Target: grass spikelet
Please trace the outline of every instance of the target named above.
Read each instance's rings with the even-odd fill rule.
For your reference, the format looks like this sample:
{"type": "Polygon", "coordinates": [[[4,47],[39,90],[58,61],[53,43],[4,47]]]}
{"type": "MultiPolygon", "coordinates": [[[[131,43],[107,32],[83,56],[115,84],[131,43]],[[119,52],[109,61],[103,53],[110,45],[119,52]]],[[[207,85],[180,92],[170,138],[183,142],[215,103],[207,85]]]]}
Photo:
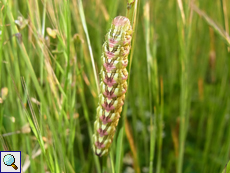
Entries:
{"type": "Polygon", "coordinates": [[[132,28],[130,22],[128,18],[122,16],[118,16],[113,20],[111,28],[106,36],[106,40],[102,47],[103,51],[102,54],[103,66],[101,72],[101,82],[100,84],[101,92],[99,96],[99,105],[97,109],[97,115],[96,120],[94,124],[93,147],[95,154],[99,156],[102,156],[108,153],[111,144],[113,139],[122,109],[122,105],[124,104],[125,96],[127,89],[127,83],[128,73],[126,67],[128,64],[128,57],[131,46],[132,32],[132,28]]]}

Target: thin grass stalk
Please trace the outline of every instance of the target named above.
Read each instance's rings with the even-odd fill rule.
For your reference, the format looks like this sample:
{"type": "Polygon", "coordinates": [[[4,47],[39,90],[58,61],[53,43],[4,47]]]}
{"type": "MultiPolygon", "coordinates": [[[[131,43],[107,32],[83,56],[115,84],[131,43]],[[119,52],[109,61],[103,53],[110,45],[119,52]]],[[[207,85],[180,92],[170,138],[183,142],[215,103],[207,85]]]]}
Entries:
{"type": "MultiPolygon", "coordinates": [[[[43,39],[45,34],[45,30],[46,16],[46,0],[44,0],[43,7],[43,16],[42,20],[43,18],[42,23],[42,32],[41,32],[43,39]]],[[[41,52],[40,58],[41,56],[40,61],[40,83],[43,84],[43,72],[44,58],[43,54],[41,52]]],[[[44,48],[44,45],[43,46],[44,48]]]]}
{"type": "Polygon", "coordinates": [[[155,134],[157,138],[157,161],[156,172],[159,173],[161,172],[162,154],[162,146],[163,140],[162,136],[163,132],[163,107],[162,109],[163,104],[163,100],[161,100],[161,108],[159,99],[160,97],[160,93],[162,94],[159,89],[159,79],[158,72],[157,53],[157,44],[156,40],[155,31],[153,24],[152,24],[151,28],[150,26],[152,33],[152,37],[150,33],[150,38],[153,38],[153,44],[152,48],[150,52],[152,55],[152,62],[150,59],[149,63],[151,68],[152,79],[152,87],[153,95],[155,106],[155,112],[154,110],[155,116],[155,127],[158,129],[154,129],[157,131],[157,134],[155,134]]]}
{"type": "MultiPolygon", "coordinates": [[[[88,114],[88,110],[87,105],[85,99],[86,101],[84,94],[84,86],[82,76],[80,75],[82,72],[83,64],[85,59],[88,59],[88,51],[86,45],[85,47],[82,43],[78,45],[80,51],[79,52],[80,56],[79,57],[81,58],[77,58],[77,60],[80,59],[79,63],[76,64],[81,64],[81,67],[77,66],[76,69],[76,74],[78,74],[77,81],[78,85],[78,89],[80,92],[80,103],[82,103],[83,107],[84,116],[87,122],[87,126],[91,142],[92,144],[92,140],[91,138],[92,134],[92,130],[88,114]],[[84,55],[84,59],[83,57],[84,55]]],[[[88,163],[86,162],[85,161],[85,156],[83,151],[84,151],[82,143],[80,139],[81,135],[80,127],[80,123],[78,119],[77,122],[78,126],[77,124],[78,139],[80,140],[77,140],[78,142],[79,149],[81,161],[83,163],[88,163]]],[[[84,32],[81,26],[82,25],[77,25],[78,22],[74,22],[77,29],[80,35],[82,35],[82,39],[86,40],[85,39],[84,32]]],[[[101,168],[98,157],[97,158],[94,154],[93,156],[95,163],[97,172],[101,172],[101,168]]],[[[81,19],[78,12],[75,11],[77,10],[72,10],[73,14],[73,17],[75,21],[80,21],[81,19]]],[[[74,0],[73,3],[73,9],[77,9],[78,6],[76,2],[74,0]]],[[[87,167],[86,165],[85,167],[87,167]]]]}
{"type": "MultiPolygon", "coordinates": [[[[40,108],[40,124],[42,124],[41,133],[42,134],[44,134],[43,129],[44,129],[43,118],[42,114],[43,110],[42,105],[40,108]]],[[[41,167],[44,167],[44,159],[42,155],[41,154],[40,159],[41,167]]],[[[46,172],[43,170],[42,170],[42,173],[46,172]]]]}
{"type": "MultiPolygon", "coordinates": [[[[72,1],[72,6],[71,6],[73,10],[72,11],[74,21],[77,21],[73,23],[75,24],[74,25],[77,30],[79,34],[79,37],[81,41],[83,49],[84,58],[82,58],[79,64],[81,64],[81,68],[86,70],[83,71],[87,73],[86,74],[90,74],[86,77],[90,76],[89,77],[89,82],[91,83],[86,83],[90,90],[93,97],[96,98],[97,96],[96,92],[95,91],[95,85],[93,84],[95,81],[94,74],[93,69],[91,65],[91,59],[90,54],[88,50],[88,44],[84,44],[88,41],[87,40],[83,25],[81,22],[77,22],[80,21],[81,21],[81,17],[79,13],[77,1],[72,1]],[[91,75],[92,73],[93,75],[91,75]]],[[[97,99],[93,99],[95,104],[97,103],[97,99]]],[[[84,73],[84,76],[86,76],[86,75],[84,73]]]]}
{"type": "MultiPolygon", "coordinates": [[[[4,28],[5,23],[6,13],[3,13],[3,10],[6,10],[4,9],[3,8],[1,16],[2,26],[1,32],[0,47],[0,74],[2,74],[2,64],[3,60],[2,62],[3,58],[3,53],[2,49],[3,51],[4,41],[6,39],[3,39],[5,34],[5,26],[4,28]]],[[[2,75],[0,75],[0,86],[2,86],[2,75]]]]}
{"type": "Polygon", "coordinates": [[[214,112],[213,114],[213,109],[209,112],[208,116],[207,125],[205,137],[206,138],[205,141],[204,151],[203,162],[202,162],[204,166],[202,172],[205,171],[203,172],[207,172],[208,169],[209,171],[210,164],[208,167],[207,163],[208,165],[208,158],[211,148],[211,144],[213,131],[214,123],[213,116],[214,112]]]}
{"type": "Polygon", "coordinates": [[[138,159],[137,152],[134,141],[132,135],[130,131],[129,124],[127,119],[125,119],[125,131],[127,138],[129,142],[129,143],[132,153],[134,161],[134,169],[136,173],[140,173],[140,168],[138,159]]]}
{"type": "MultiPolygon", "coordinates": [[[[41,47],[42,52],[41,53],[42,56],[45,56],[46,59],[45,60],[47,70],[50,84],[50,89],[48,85],[47,86],[47,90],[49,90],[51,89],[56,99],[54,101],[56,105],[56,109],[62,113],[64,120],[65,118],[65,122],[64,126],[67,127],[69,127],[67,117],[66,111],[65,113],[63,105],[62,110],[59,110],[60,104],[60,102],[57,93],[56,88],[54,85],[54,83],[58,82],[57,83],[62,93],[64,92],[66,93],[63,94],[65,97],[64,98],[63,104],[67,103],[70,100],[65,100],[66,96],[65,94],[69,94],[70,90],[66,91],[66,88],[63,91],[53,72],[52,68],[49,62],[48,49],[44,45],[40,45],[41,47]]],[[[65,163],[68,164],[68,160],[70,157],[67,159],[65,159],[63,153],[67,153],[66,152],[65,148],[61,147],[65,142],[66,141],[65,136],[65,131],[64,131],[60,128],[63,126],[62,121],[59,121],[59,129],[58,131],[63,133],[61,143],[59,141],[55,140],[54,140],[57,146],[60,148],[59,151],[61,150],[61,153],[60,151],[57,156],[56,154],[54,155],[55,159],[55,162],[57,162],[56,160],[62,160],[60,166],[63,168],[59,168],[59,164],[57,164],[57,170],[64,169],[64,165],[65,163]],[[57,159],[56,157],[58,156],[61,159],[57,159]]],[[[69,20],[64,20],[66,24],[65,34],[67,37],[66,49],[64,53],[64,54],[66,57],[68,63],[67,64],[67,68],[69,67],[70,55],[70,35],[69,28],[71,27],[68,27],[70,22],[69,23],[70,18],[68,15],[68,12],[66,12],[67,11],[69,11],[68,6],[69,8],[68,2],[65,2],[64,7],[66,8],[64,8],[66,13],[65,14],[65,18],[68,18],[69,20]]],[[[63,118],[62,117],[57,115],[57,111],[55,114],[57,119],[59,120],[63,118]]],[[[67,87],[68,82],[66,84],[67,80],[65,80],[65,87],[67,87]]],[[[56,131],[52,130],[53,134],[57,133],[56,131]]],[[[68,74],[68,70],[66,70],[66,74],[68,74]]],[[[71,143],[67,146],[71,147],[71,143]]],[[[43,27],[43,32],[44,30],[44,25],[43,27]]],[[[53,123],[51,120],[50,123],[53,123]]],[[[68,106],[67,109],[69,110],[68,106]]],[[[62,21],[59,22],[62,23],[62,21]]],[[[64,43],[61,44],[64,45],[64,43]]],[[[74,153],[72,152],[71,152],[72,154],[74,153]]],[[[64,18],[59,18],[62,19],[64,18]]]]}
{"type": "MultiPolygon", "coordinates": [[[[12,43],[10,47],[11,56],[15,57],[14,58],[14,63],[12,63],[12,68],[16,70],[11,70],[11,72],[15,78],[15,82],[18,88],[19,92],[23,91],[22,90],[20,83],[20,73],[19,62],[20,58],[20,54],[19,52],[21,51],[15,51],[13,50],[18,50],[17,41],[17,40],[21,40],[21,36],[20,32],[19,34],[14,33],[14,29],[13,28],[9,28],[11,29],[9,30],[4,31],[10,35],[9,37],[9,41],[10,39],[12,43]]],[[[14,140],[16,139],[14,138],[12,140],[13,146],[15,142],[18,142],[14,140]]],[[[8,12],[8,8],[5,9],[6,13],[8,12]]],[[[8,46],[10,45],[8,41],[7,42],[5,42],[9,45],[8,46]]],[[[12,129],[13,131],[16,129],[12,129]]],[[[15,128],[15,126],[12,127],[15,128]]]]}
{"type": "Polygon", "coordinates": [[[88,45],[88,47],[90,55],[92,65],[93,69],[94,76],[96,83],[97,91],[98,96],[100,92],[99,81],[96,70],[94,59],[92,51],[92,49],[89,36],[87,27],[85,18],[83,6],[82,4],[82,0],[78,0],[78,7],[81,20],[82,24],[86,37],[88,45]]]}
{"type": "Polygon", "coordinates": [[[179,9],[178,15],[178,31],[179,37],[180,49],[181,73],[181,85],[180,106],[180,121],[179,142],[179,156],[177,164],[177,173],[182,173],[183,171],[184,151],[186,139],[188,121],[189,95],[188,97],[189,92],[188,83],[188,49],[189,44],[188,40],[189,30],[188,25],[188,21],[189,3],[186,1],[184,6],[181,0],[177,0],[179,9]]]}
{"type": "MultiPolygon", "coordinates": [[[[154,124],[156,124],[155,120],[156,122],[155,118],[151,117],[150,118],[150,154],[149,163],[150,161],[149,166],[149,173],[152,173],[153,171],[154,155],[155,151],[156,135],[156,128],[154,124]]],[[[155,109],[154,107],[154,111],[155,113],[155,109]]]]}
{"type": "MultiPolygon", "coordinates": [[[[1,37],[0,42],[0,90],[3,85],[2,82],[2,73],[3,69],[2,71],[3,57],[3,53],[2,49],[3,51],[4,41],[6,39],[3,39],[5,34],[5,27],[4,27],[5,25],[6,13],[4,13],[5,9],[2,9],[1,19],[2,23],[1,37]]],[[[5,150],[3,151],[7,151],[9,150],[7,144],[6,144],[4,139],[1,133],[2,133],[2,129],[0,129],[0,142],[2,145],[1,149],[5,150]]],[[[3,113],[4,109],[1,104],[0,107],[1,107],[0,112],[0,125],[2,128],[3,122],[3,113]]]]}
{"type": "MultiPolygon", "coordinates": [[[[41,100],[45,105],[46,103],[43,93],[42,95],[42,90],[37,79],[31,63],[25,47],[22,41],[21,43],[19,39],[19,44],[18,44],[22,53],[24,59],[29,71],[35,87],[41,100]]],[[[10,10],[8,5],[5,0],[3,0],[4,5],[7,11],[7,15],[11,24],[12,32],[16,34],[20,32],[18,30],[14,23],[14,19],[12,14],[10,10]]]]}
{"type": "MultiPolygon", "coordinates": [[[[78,100],[77,96],[75,97],[71,97],[72,95],[75,96],[77,91],[77,85],[76,76],[73,77],[73,81],[75,84],[74,88],[73,86],[73,91],[69,93],[70,97],[69,95],[71,105],[70,120],[69,125],[70,123],[69,131],[70,129],[69,139],[68,156],[70,158],[71,166],[72,164],[74,169],[75,169],[74,158],[74,152],[75,150],[74,143],[76,131],[76,119],[79,119],[79,117],[75,117],[75,115],[77,111],[75,110],[75,106],[78,100]]],[[[77,60],[74,64],[74,67],[72,73],[76,74],[75,71],[76,73],[77,64],[77,60]]]]}
{"type": "MultiPolygon", "coordinates": [[[[3,78],[3,70],[2,65],[4,65],[6,66],[6,70],[11,71],[7,68],[11,65],[7,64],[5,64],[4,61],[9,62],[9,56],[7,53],[3,54],[3,49],[4,45],[8,43],[9,46],[8,40],[4,39],[4,37],[7,33],[7,30],[5,30],[5,22],[7,15],[7,7],[6,9],[4,5],[2,5],[1,10],[1,32],[0,37],[1,35],[0,42],[0,93],[1,101],[3,101],[1,89],[3,88],[1,87],[6,87],[5,85],[7,84],[3,83],[4,79],[7,79],[7,77],[3,78]]],[[[0,141],[2,145],[2,147],[1,148],[6,151],[11,151],[11,149],[7,142],[4,138],[1,133],[3,133],[3,130],[5,130],[4,126],[2,126],[3,122],[3,118],[5,109],[4,103],[1,103],[0,106],[0,127],[3,127],[1,128],[0,129],[0,141]]],[[[9,90],[12,88],[8,87],[8,91],[9,90]]],[[[13,101],[13,100],[10,96],[10,100],[13,101]]],[[[12,108],[13,110],[13,106],[12,104],[12,108]]],[[[15,139],[12,140],[15,141],[15,139]]],[[[12,51],[11,52],[12,54],[12,51]]]]}
{"type": "Polygon", "coordinates": [[[81,160],[81,163],[85,163],[85,156],[83,151],[84,151],[81,139],[81,135],[80,126],[79,118],[78,117],[76,124],[76,138],[78,146],[77,144],[78,148],[78,150],[80,154],[79,155],[81,156],[79,156],[81,160]]]}
{"type": "Polygon", "coordinates": [[[101,165],[102,169],[102,173],[106,173],[107,171],[107,157],[102,157],[101,162],[102,160],[102,167],[101,165]]]}
{"type": "Polygon", "coordinates": [[[160,108],[159,123],[160,127],[159,128],[160,139],[159,140],[159,151],[160,149],[159,153],[160,153],[158,157],[160,157],[157,159],[161,160],[159,162],[159,173],[161,172],[161,168],[162,156],[163,140],[163,125],[164,109],[164,89],[163,80],[161,77],[160,84],[160,108]]]}
{"type": "Polygon", "coordinates": [[[123,141],[124,131],[123,133],[124,127],[122,127],[119,131],[119,133],[117,138],[116,153],[116,158],[115,171],[116,173],[120,173],[121,172],[122,164],[123,148],[123,141]]]}
{"type": "MultiPolygon", "coordinates": [[[[228,7],[227,9],[228,2],[226,0],[222,0],[220,1],[221,3],[221,9],[223,21],[223,25],[225,30],[228,35],[229,35],[229,27],[228,12],[228,7]]],[[[228,53],[230,51],[230,47],[228,47],[228,53]]]]}
{"type": "MultiPolygon", "coordinates": [[[[44,34],[42,33],[41,24],[40,13],[38,1],[36,1],[35,4],[35,8],[33,12],[35,13],[35,18],[34,18],[36,22],[35,24],[34,22],[34,26],[35,26],[37,30],[36,30],[38,35],[41,35],[42,38],[44,38],[44,34]]],[[[40,58],[40,80],[41,80],[40,82],[42,85],[43,81],[43,71],[44,57],[42,51],[39,52],[40,58]]],[[[31,7],[30,5],[29,10],[31,7]]],[[[41,46],[44,47],[44,45],[41,46]]],[[[34,1],[33,2],[34,4],[34,1]]],[[[44,8],[43,9],[44,11],[44,8]]]]}
{"type": "Polygon", "coordinates": [[[223,38],[228,45],[229,47],[230,43],[230,38],[229,34],[225,31],[219,26],[218,25],[218,24],[213,21],[206,13],[199,9],[196,5],[192,3],[191,6],[194,11],[205,19],[205,20],[216,32],[218,34],[223,38]]]}
{"type": "MultiPolygon", "coordinates": [[[[75,97],[71,98],[72,95],[75,96],[76,92],[73,92],[72,94],[72,90],[69,90],[68,95],[69,95],[68,99],[69,97],[69,104],[70,102],[69,111],[69,122],[68,120],[66,127],[66,131],[68,128],[69,132],[69,135],[66,134],[68,146],[66,150],[67,150],[66,158],[68,158],[65,160],[69,160],[69,165],[74,168],[75,164],[74,166],[74,153],[75,149],[74,144],[75,131],[74,116],[74,104],[73,104],[75,101],[75,97]]],[[[75,86],[74,88],[76,88],[75,86]]]]}
{"type": "MultiPolygon", "coordinates": [[[[69,129],[70,129],[73,121],[73,110],[71,104],[71,95],[72,97],[71,90],[72,89],[71,84],[73,82],[69,81],[71,80],[70,75],[71,71],[70,66],[70,61],[72,60],[71,55],[71,41],[70,43],[71,35],[71,14],[69,8],[70,10],[70,4],[69,0],[63,2],[64,8],[64,14],[62,22],[63,22],[65,27],[64,28],[66,38],[65,47],[65,52],[67,59],[67,65],[64,76],[65,76],[64,87],[64,92],[65,92],[67,96],[64,100],[62,104],[65,105],[65,109],[68,110],[69,118],[71,120],[68,120],[66,112],[65,114],[63,114],[65,119],[66,119],[65,123],[65,127],[69,129]]],[[[66,139],[66,135],[64,132],[63,137],[63,145],[61,146],[64,146],[68,140],[68,148],[62,147],[64,151],[63,153],[66,153],[68,154],[64,156],[67,158],[63,158],[63,161],[68,163],[66,164],[69,165],[69,170],[73,171],[73,169],[69,161],[73,163],[73,154],[74,152],[73,143],[71,139],[71,136],[72,132],[70,132],[69,136],[69,140],[66,139]]],[[[73,125],[71,131],[75,131],[73,125]]]]}
{"type": "Polygon", "coordinates": [[[154,153],[155,149],[155,144],[156,130],[153,128],[156,127],[156,117],[158,112],[158,108],[156,109],[154,108],[155,115],[156,116],[152,117],[153,114],[152,109],[152,85],[154,78],[152,80],[151,74],[152,74],[151,71],[153,64],[152,60],[153,60],[150,49],[150,2],[147,0],[146,0],[143,7],[144,9],[144,14],[145,30],[145,34],[146,50],[146,54],[147,68],[148,76],[149,102],[150,107],[149,107],[151,115],[150,120],[150,128],[151,126],[150,133],[150,157],[149,159],[150,163],[149,168],[149,172],[153,172],[154,153]]]}
{"type": "Polygon", "coordinates": [[[163,103],[161,102],[162,105],[160,106],[159,100],[160,96],[159,85],[158,68],[156,56],[156,41],[154,41],[153,52],[153,65],[152,70],[153,76],[155,80],[153,82],[153,89],[154,99],[156,107],[156,111],[155,115],[157,119],[156,123],[157,131],[157,167],[157,173],[159,173],[161,172],[162,154],[163,133],[163,103]]]}
{"type": "MultiPolygon", "coordinates": [[[[120,163],[121,159],[122,161],[123,149],[123,138],[125,131],[124,129],[123,131],[123,126],[119,131],[117,144],[116,157],[115,172],[119,171],[120,172],[122,166],[120,163]]],[[[135,40],[136,35],[136,31],[135,28],[137,24],[136,19],[137,18],[139,1],[137,0],[131,0],[127,1],[127,5],[128,4],[132,5],[127,7],[130,7],[126,10],[133,10],[133,13],[132,18],[129,18],[132,24],[132,28],[134,33],[132,39],[133,40],[135,40]]],[[[129,70],[127,82],[127,90],[128,90],[129,84],[129,80],[131,68],[132,61],[135,44],[135,41],[132,41],[132,47],[130,55],[129,68],[129,70]]],[[[122,115],[122,124],[124,127],[127,111],[127,104],[125,104],[124,107],[122,115]]],[[[126,94],[126,100],[128,97],[128,92],[126,94]]]]}
{"type": "MultiPolygon", "coordinates": [[[[79,118],[80,120],[80,115],[78,119],[77,117],[76,124],[76,136],[78,145],[77,145],[79,149],[81,162],[84,163],[85,163],[85,158],[84,154],[83,143],[81,142],[81,138],[80,123],[79,118]]],[[[76,64],[75,73],[77,74],[76,77],[76,83],[77,87],[76,85],[77,91],[79,87],[78,88],[78,83],[81,82],[81,77],[79,72],[78,63],[78,57],[76,60],[76,64]]],[[[82,48],[82,47],[79,43],[79,49],[81,52],[82,48]]],[[[77,108],[76,111],[77,112],[79,112],[77,108]]],[[[77,103],[77,100],[76,101],[77,103]]]]}
{"type": "MultiPolygon", "coordinates": [[[[66,48],[67,50],[66,49],[67,59],[67,68],[65,72],[65,78],[64,91],[67,91],[68,79],[68,77],[70,69],[70,45],[71,29],[71,23],[70,25],[71,18],[69,7],[70,7],[69,2],[69,0],[65,1],[64,2],[64,11],[66,28],[66,32],[65,34],[67,38],[66,48]]],[[[66,104],[68,104],[67,102],[66,104]]]]}
{"type": "Polygon", "coordinates": [[[154,28],[151,24],[150,15],[150,3],[151,2],[147,1],[144,7],[145,14],[144,12],[145,21],[146,51],[147,56],[148,72],[148,76],[150,95],[150,110],[152,115],[152,97],[153,95],[155,107],[154,108],[154,112],[155,116],[153,118],[151,115],[151,123],[150,145],[151,143],[150,150],[151,150],[150,157],[150,167],[149,172],[151,172],[153,168],[154,154],[155,141],[156,141],[155,137],[157,137],[157,161],[156,172],[159,173],[161,170],[162,140],[162,131],[163,126],[162,121],[162,111],[160,110],[159,103],[159,86],[158,71],[156,55],[156,43],[155,39],[154,39],[153,46],[153,50],[151,53],[150,48],[150,38],[154,38],[154,37],[155,36],[150,36],[150,27],[153,32],[154,35],[154,28]],[[157,135],[156,132],[156,128],[157,130],[157,135]]]}
{"type": "MultiPolygon", "coordinates": [[[[40,86],[39,87],[39,83],[37,79],[31,63],[29,58],[25,47],[23,43],[23,42],[20,41],[20,39],[18,40],[19,44],[17,45],[19,45],[22,55],[27,66],[33,82],[37,92],[40,98],[42,103],[43,103],[43,106],[46,105],[46,100],[44,96],[40,86]]],[[[11,12],[9,7],[5,0],[3,2],[3,3],[7,11],[7,15],[11,24],[11,27],[14,34],[18,33],[18,30],[14,23],[14,19],[11,12]]],[[[53,132],[55,132],[55,129],[50,118],[50,117],[49,113],[47,109],[45,109],[45,112],[48,118],[49,123],[51,128],[53,132]]],[[[44,146],[41,142],[40,145],[45,156],[45,151],[44,146]]],[[[54,168],[51,165],[53,164],[48,164],[48,165],[52,172],[54,168]]],[[[47,159],[49,158],[45,157],[46,158],[48,163],[52,163],[51,162],[52,159],[47,159]]],[[[58,142],[56,134],[54,133],[54,139],[58,142]]],[[[37,137],[38,141],[42,141],[41,139],[37,137]]],[[[34,122],[30,123],[32,125],[33,123],[34,122]]],[[[18,34],[15,36],[19,36],[18,34]]]]}
{"type": "Polygon", "coordinates": [[[10,151],[10,150],[5,140],[2,135],[1,133],[0,135],[0,141],[2,145],[3,150],[6,151],[10,151]]]}
{"type": "Polygon", "coordinates": [[[110,154],[110,158],[111,166],[111,172],[114,173],[115,173],[114,163],[113,158],[113,152],[111,150],[110,154]]]}
{"type": "MultiPolygon", "coordinates": [[[[223,161],[224,162],[220,163],[221,167],[223,168],[225,165],[227,161],[229,161],[228,157],[229,149],[230,149],[228,143],[229,145],[229,140],[227,139],[226,141],[226,136],[229,136],[228,122],[227,124],[226,121],[224,125],[224,123],[222,124],[221,125],[220,129],[222,130],[221,137],[221,141],[225,140],[225,143],[224,144],[219,142],[218,140],[218,145],[215,146],[219,146],[216,148],[220,148],[220,151],[216,153],[217,157],[222,159],[223,161]]],[[[226,115],[229,110],[227,110],[228,108],[223,112],[223,115],[226,115]]],[[[219,168],[217,165],[215,168],[216,172],[217,170],[218,172],[219,168]]],[[[227,101],[228,103],[228,100],[227,101]]]]}
{"type": "MultiPolygon", "coordinates": [[[[109,16],[110,18],[114,16],[116,16],[117,8],[118,10],[118,5],[120,2],[120,0],[116,0],[118,1],[109,1],[111,2],[109,8],[109,16]]],[[[108,30],[109,29],[111,25],[110,22],[107,22],[106,26],[106,30],[108,30]]]]}
{"type": "Polygon", "coordinates": [[[30,138],[26,137],[26,145],[28,150],[30,163],[31,166],[29,167],[29,171],[34,172],[34,169],[35,165],[32,157],[32,153],[30,145],[29,139],[30,138]]]}
{"type": "MultiPolygon", "coordinates": [[[[225,151],[225,156],[224,160],[227,162],[229,159],[229,155],[228,154],[230,151],[230,146],[229,148],[230,144],[230,138],[227,138],[225,146],[224,145],[225,151]]],[[[230,136],[230,126],[226,126],[228,127],[227,130],[227,134],[226,132],[227,135],[225,136],[230,136]]],[[[230,105],[230,96],[229,96],[227,101],[227,105],[230,105]]],[[[226,110],[226,114],[227,112],[229,115],[230,111],[230,109],[229,106],[226,110]]]]}
{"type": "MultiPolygon", "coordinates": [[[[215,132],[215,128],[219,129],[217,131],[217,133],[215,139],[215,141],[211,143],[212,148],[215,152],[218,157],[223,158],[229,154],[225,152],[229,149],[224,147],[222,141],[224,140],[227,144],[226,136],[226,132],[228,125],[228,123],[226,123],[226,115],[228,114],[229,110],[228,105],[228,101],[230,97],[230,96],[225,94],[229,92],[229,86],[228,82],[229,76],[229,69],[228,71],[229,63],[229,59],[226,55],[225,58],[225,62],[224,60],[225,65],[223,66],[223,70],[225,74],[223,75],[222,76],[221,86],[219,87],[219,91],[217,95],[218,98],[225,98],[226,100],[227,101],[222,103],[223,107],[225,107],[225,110],[224,110],[218,106],[215,106],[215,114],[219,114],[218,118],[219,122],[218,125],[215,125],[215,120],[214,118],[214,123],[213,132],[215,132]],[[221,151],[214,150],[217,148],[221,148],[221,151]]],[[[226,50],[222,52],[225,52],[227,55],[227,44],[226,46],[226,50]]],[[[217,165],[215,168],[216,172],[218,169],[217,165]]],[[[210,169],[210,171],[212,170],[214,169],[210,169]]],[[[215,117],[216,116],[212,117],[215,118],[215,117]]]]}
{"type": "MultiPolygon", "coordinates": [[[[79,78],[79,82],[78,86],[80,91],[80,98],[83,108],[83,112],[86,120],[89,133],[89,135],[91,143],[92,143],[92,139],[91,136],[93,135],[93,131],[90,123],[88,110],[85,98],[84,93],[83,79],[81,78],[79,78]]],[[[93,154],[96,167],[97,171],[97,172],[101,172],[101,168],[98,157],[94,154],[93,154]]],[[[77,68],[77,73],[79,73],[78,69],[77,68]]]]}
{"type": "Polygon", "coordinates": [[[33,120],[32,120],[27,111],[20,96],[18,91],[17,90],[15,83],[14,82],[15,87],[15,91],[16,90],[22,106],[23,106],[25,114],[26,114],[27,118],[31,128],[34,133],[36,138],[37,138],[38,142],[45,157],[45,159],[49,162],[47,163],[51,171],[55,170],[54,169],[52,164],[49,159],[46,155],[44,143],[42,137],[39,126],[38,125],[37,120],[34,114],[33,108],[31,104],[31,102],[28,95],[27,90],[24,79],[22,77],[22,84],[26,94],[25,94],[28,99],[28,101],[31,112],[33,120]]]}
{"type": "Polygon", "coordinates": [[[34,10],[36,23],[35,24],[37,25],[35,25],[37,29],[39,34],[41,34],[41,24],[40,13],[39,6],[38,2],[40,1],[34,1],[36,2],[33,1],[34,4],[33,5],[35,4],[35,9],[34,10]]]}

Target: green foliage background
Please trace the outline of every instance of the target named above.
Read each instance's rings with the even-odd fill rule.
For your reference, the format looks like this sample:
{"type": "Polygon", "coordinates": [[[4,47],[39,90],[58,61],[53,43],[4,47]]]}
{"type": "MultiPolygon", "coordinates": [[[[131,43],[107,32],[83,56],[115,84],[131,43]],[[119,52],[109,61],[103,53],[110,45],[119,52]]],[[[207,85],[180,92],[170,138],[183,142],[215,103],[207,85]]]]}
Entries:
{"type": "Polygon", "coordinates": [[[205,0],[201,1],[195,0],[176,1],[162,0],[147,0],[139,1],[137,8],[132,7],[137,14],[137,18],[133,26],[136,26],[129,63],[129,86],[126,100],[109,157],[99,158],[93,154],[91,140],[98,101],[97,80],[102,63],[101,59],[102,45],[104,41],[112,20],[116,16],[126,14],[126,1],[87,0],[83,1],[79,0],[66,1],[56,0],[22,0],[18,1],[2,0],[0,4],[1,9],[0,24],[0,86],[1,90],[0,99],[0,137],[1,141],[0,150],[22,151],[22,166],[25,172],[39,173],[46,172],[64,173],[81,172],[149,172],[166,173],[173,172],[196,173],[200,172],[204,173],[221,172],[229,160],[230,148],[230,80],[229,74],[230,60],[230,39],[229,35],[230,11],[230,2],[226,0],[215,1],[205,0]]]}

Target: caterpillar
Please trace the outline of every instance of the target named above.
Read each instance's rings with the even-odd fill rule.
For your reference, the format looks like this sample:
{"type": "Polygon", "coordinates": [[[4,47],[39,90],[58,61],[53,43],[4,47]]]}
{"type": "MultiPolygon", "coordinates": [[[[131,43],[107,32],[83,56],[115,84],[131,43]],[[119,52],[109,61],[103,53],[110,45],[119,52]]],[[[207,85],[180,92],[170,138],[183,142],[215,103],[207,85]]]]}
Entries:
{"type": "Polygon", "coordinates": [[[100,87],[99,102],[96,113],[97,111],[96,119],[94,123],[93,146],[94,153],[98,156],[102,156],[108,154],[109,149],[113,139],[122,109],[122,105],[124,104],[125,96],[127,89],[127,83],[128,73],[126,69],[128,62],[128,56],[131,46],[132,32],[132,27],[128,18],[122,16],[118,16],[114,18],[112,23],[111,28],[107,34],[106,33],[105,41],[102,47],[102,57],[103,65],[101,71],[101,78],[100,87]]]}

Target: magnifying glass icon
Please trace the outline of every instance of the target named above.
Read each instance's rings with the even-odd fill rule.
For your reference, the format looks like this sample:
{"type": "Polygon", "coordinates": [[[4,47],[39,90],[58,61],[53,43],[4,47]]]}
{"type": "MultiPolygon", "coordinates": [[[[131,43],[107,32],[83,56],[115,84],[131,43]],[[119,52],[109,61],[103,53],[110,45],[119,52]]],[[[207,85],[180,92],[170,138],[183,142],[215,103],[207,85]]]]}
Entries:
{"type": "Polygon", "coordinates": [[[18,168],[15,164],[15,159],[13,155],[9,154],[8,154],[4,156],[3,160],[4,164],[8,166],[12,166],[16,171],[18,168]]]}

